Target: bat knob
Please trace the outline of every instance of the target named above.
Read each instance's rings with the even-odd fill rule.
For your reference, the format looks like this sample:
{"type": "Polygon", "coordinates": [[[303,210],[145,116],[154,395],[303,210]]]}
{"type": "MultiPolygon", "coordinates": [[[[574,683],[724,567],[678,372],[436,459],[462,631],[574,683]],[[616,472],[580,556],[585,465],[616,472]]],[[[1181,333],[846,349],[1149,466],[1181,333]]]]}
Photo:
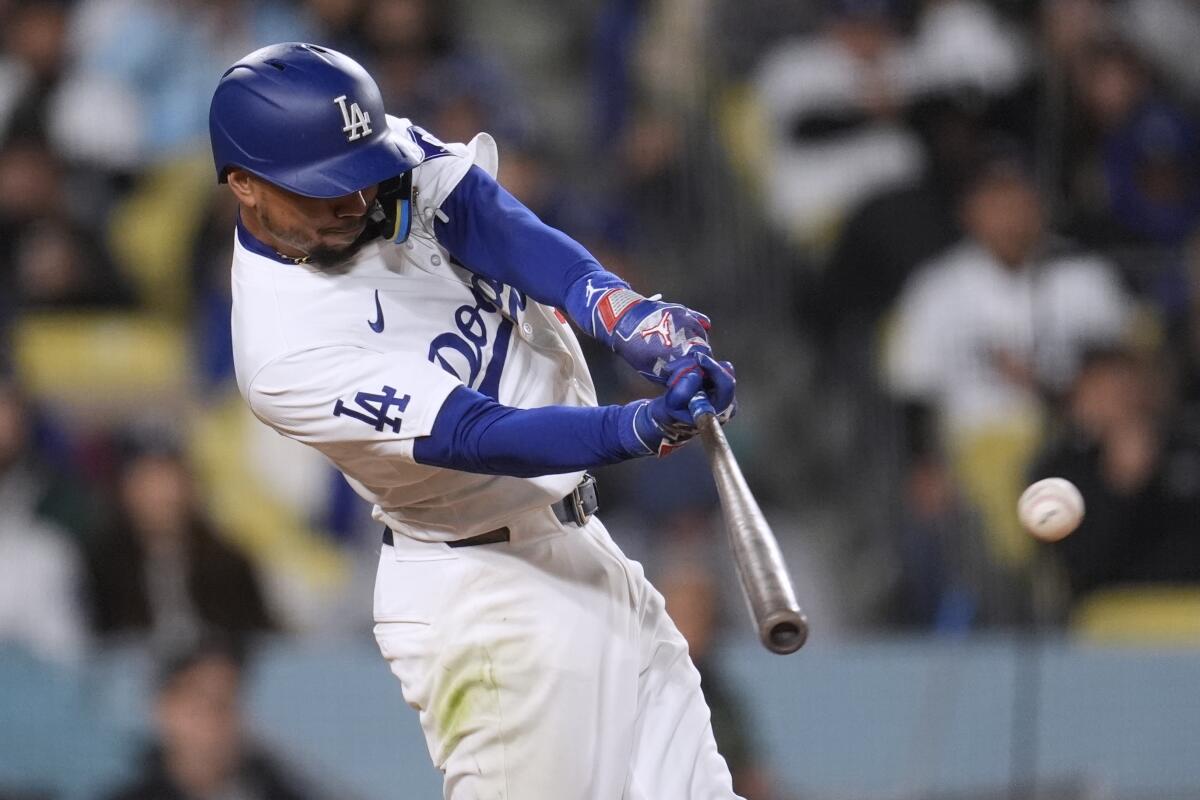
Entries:
{"type": "Polygon", "coordinates": [[[697,422],[702,415],[716,415],[715,410],[708,398],[703,392],[698,392],[689,400],[689,411],[697,422]]]}

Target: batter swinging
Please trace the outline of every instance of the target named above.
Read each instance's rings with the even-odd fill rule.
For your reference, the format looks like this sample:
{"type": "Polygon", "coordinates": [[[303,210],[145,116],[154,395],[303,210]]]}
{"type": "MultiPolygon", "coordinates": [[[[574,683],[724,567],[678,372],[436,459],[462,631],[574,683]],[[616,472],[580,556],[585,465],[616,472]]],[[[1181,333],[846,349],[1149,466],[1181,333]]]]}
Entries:
{"type": "Polygon", "coordinates": [[[446,798],[529,800],[687,800],[734,797],[728,769],[715,747],[698,677],[682,639],[638,564],[624,557],[598,519],[589,467],[669,451],[695,433],[687,400],[703,390],[727,421],[735,405],[732,367],[711,357],[707,318],[682,306],[643,298],[566,235],[543,224],[496,182],[496,144],[484,133],[465,144],[445,144],[407,120],[386,116],[377,86],[358,63],[328,48],[290,42],[252,52],[224,73],[211,102],[210,131],[217,174],[239,201],[233,269],[233,331],[238,385],[257,417],[280,433],[315,447],[334,463],[386,527],[374,594],[375,636],[410,705],[417,709],[432,759],[444,774],[446,798]],[[599,408],[581,350],[563,312],[581,329],[609,346],[666,391],[656,399],[599,408]]]}

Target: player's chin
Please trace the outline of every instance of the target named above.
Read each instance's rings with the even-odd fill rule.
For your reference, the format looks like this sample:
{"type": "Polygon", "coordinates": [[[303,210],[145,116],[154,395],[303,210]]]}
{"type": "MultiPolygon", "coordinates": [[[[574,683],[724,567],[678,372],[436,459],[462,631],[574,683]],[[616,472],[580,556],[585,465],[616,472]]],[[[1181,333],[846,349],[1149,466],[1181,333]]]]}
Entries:
{"type": "Polygon", "coordinates": [[[309,261],[319,267],[327,270],[344,267],[347,263],[358,251],[364,242],[361,236],[357,235],[351,238],[341,237],[331,239],[323,236],[320,243],[308,249],[309,261]]]}

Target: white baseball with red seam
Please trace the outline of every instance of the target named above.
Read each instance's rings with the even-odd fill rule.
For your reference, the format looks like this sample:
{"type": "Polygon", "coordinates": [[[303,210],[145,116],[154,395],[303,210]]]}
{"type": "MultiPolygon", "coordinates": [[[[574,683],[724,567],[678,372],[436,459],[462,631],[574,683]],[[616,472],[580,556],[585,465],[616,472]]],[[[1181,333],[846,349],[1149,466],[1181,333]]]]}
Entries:
{"type": "Polygon", "coordinates": [[[1060,540],[1075,530],[1083,519],[1085,507],[1082,496],[1074,484],[1064,478],[1046,478],[1031,485],[1021,495],[1018,502],[1018,515],[1021,523],[1032,535],[1043,541],[1051,542],[1060,540]]]}

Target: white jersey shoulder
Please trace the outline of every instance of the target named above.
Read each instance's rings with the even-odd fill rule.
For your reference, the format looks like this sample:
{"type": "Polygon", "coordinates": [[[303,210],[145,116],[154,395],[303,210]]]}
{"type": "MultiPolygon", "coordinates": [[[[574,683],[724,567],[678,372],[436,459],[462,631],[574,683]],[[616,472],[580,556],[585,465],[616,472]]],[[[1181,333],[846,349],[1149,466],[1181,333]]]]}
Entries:
{"type": "Polygon", "coordinates": [[[498,175],[498,151],[494,139],[485,132],[478,133],[469,143],[445,143],[421,127],[405,119],[389,116],[387,120],[391,130],[412,141],[423,152],[422,160],[414,171],[414,201],[417,207],[418,219],[429,220],[473,165],[477,165],[494,178],[498,175]]]}
{"type": "Polygon", "coordinates": [[[410,238],[399,246],[378,241],[367,244],[342,269],[325,270],[279,257],[239,227],[233,263],[233,341],[238,384],[256,416],[281,434],[316,447],[341,470],[358,493],[376,505],[376,516],[399,532],[427,539],[451,539],[491,530],[516,515],[559,499],[572,488],[579,474],[527,479],[469,474],[417,464],[413,458],[413,440],[429,434],[446,396],[463,384],[510,406],[595,405],[595,392],[578,343],[562,315],[510,287],[475,274],[458,264],[434,236],[438,209],[474,163],[494,175],[498,160],[492,137],[482,133],[466,144],[444,143],[406,120],[387,119],[423,150],[424,158],[414,172],[414,221],[410,238]]]}

